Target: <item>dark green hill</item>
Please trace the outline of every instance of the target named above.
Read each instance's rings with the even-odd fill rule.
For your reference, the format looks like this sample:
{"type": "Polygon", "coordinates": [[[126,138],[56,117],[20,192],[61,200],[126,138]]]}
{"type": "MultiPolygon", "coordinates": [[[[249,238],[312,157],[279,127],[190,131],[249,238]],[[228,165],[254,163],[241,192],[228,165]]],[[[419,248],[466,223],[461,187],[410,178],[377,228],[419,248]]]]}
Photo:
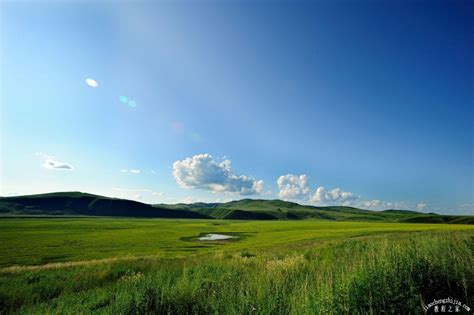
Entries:
{"type": "Polygon", "coordinates": [[[425,216],[417,216],[405,218],[401,219],[400,222],[411,223],[442,223],[463,224],[474,224],[474,216],[463,216],[441,215],[434,215],[430,214],[425,216]]]}
{"type": "MultiPolygon", "coordinates": [[[[419,214],[420,212],[409,210],[398,210],[392,209],[389,209],[381,211],[385,213],[404,214],[419,214]]],[[[433,214],[432,212],[431,214],[433,214]]]]}
{"type": "Polygon", "coordinates": [[[185,209],[198,212],[214,218],[223,219],[263,219],[267,220],[271,219],[275,220],[280,219],[286,220],[305,219],[317,219],[343,221],[404,222],[433,223],[455,223],[472,224],[474,220],[473,216],[448,216],[429,213],[424,213],[408,210],[397,210],[391,209],[383,211],[374,211],[342,206],[319,207],[306,205],[301,205],[297,203],[278,200],[243,199],[224,203],[200,203],[168,205],[163,204],[159,206],[171,209],[185,209]],[[251,218],[249,213],[254,213],[251,218]]]}
{"type": "Polygon", "coordinates": [[[184,218],[209,218],[208,216],[196,212],[183,209],[169,209],[158,207],[154,207],[150,205],[130,200],[111,198],[78,192],[63,192],[46,194],[0,198],[0,214],[19,215],[73,215],[96,216],[113,216],[136,217],[184,218]]]}
{"type": "Polygon", "coordinates": [[[341,221],[401,222],[412,223],[443,223],[474,224],[474,216],[462,216],[442,215],[405,210],[397,210],[373,211],[341,206],[319,207],[278,200],[245,199],[223,203],[205,203],[179,204],[169,205],[165,204],[151,205],[129,200],[112,198],[78,192],[59,192],[46,194],[0,198],[0,215],[6,216],[19,215],[73,215],[96,216],[146,217],[163,218],[190,218],[258,220],[291,220],[314,219],[341,221]]]}

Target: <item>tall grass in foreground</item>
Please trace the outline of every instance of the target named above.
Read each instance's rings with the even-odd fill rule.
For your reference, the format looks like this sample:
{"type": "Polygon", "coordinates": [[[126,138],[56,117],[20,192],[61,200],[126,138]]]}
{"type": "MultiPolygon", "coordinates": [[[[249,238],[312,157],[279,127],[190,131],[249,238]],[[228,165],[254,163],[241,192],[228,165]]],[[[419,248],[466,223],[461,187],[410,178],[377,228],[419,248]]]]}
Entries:
{"type": "Polygon", "coordinates": [[[436,299],[454,297],[474,307],[474,236],[472,232],[446,232],[442,233],[428,233],[400,234],[382,237],[376,236],[360,239],[349,239],[308,248],[304,247],[259,253],[248,251],[177,260],[160,260],[146,259],[67,268],[6,273],[0,274],[0,312],[33,314],[58,313],[80,314],[85,313],[136,314],[156,313],[165,314],[298,314],[391,313],[423,313],[422,305],[436,299]]]}

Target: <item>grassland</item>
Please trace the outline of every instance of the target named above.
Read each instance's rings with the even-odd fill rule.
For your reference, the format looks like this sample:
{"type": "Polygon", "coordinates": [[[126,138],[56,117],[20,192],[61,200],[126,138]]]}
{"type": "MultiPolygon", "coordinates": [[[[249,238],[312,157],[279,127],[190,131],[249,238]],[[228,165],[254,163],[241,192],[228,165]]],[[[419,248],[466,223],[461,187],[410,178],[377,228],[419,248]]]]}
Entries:
{"type": "Polygon", "coordinates": [[[227,251],[252,250],[259,251],[305,244],[314,244],[319,242],[380,233],[396,233],[424,231],[439,231],[474,230],[473,225],[454,225],[356,222],[336,222],[316,220],[292,221],[247,221],[179,219],[134,219],[112,218],[49,218],[15,219],[0,219],[1,240],[0,245],[0,267],[15,265],[26,265],[119,257],[142,256],[155,256],[173,258],[186,257],[190,255],[205,254],[227,251]],[[236,241],[205,243],[192,239],[200,235],[213,232],[232,233],[239,235],[236,241]]]}
{"type": "Polygon", "coordinates": [[[316,221],[241,221],[91,218],[32,219],[0,219],[0,313],[44,314],[49,313],[81,314],[86,313],[129,314],[157,313],[170,314],[250,314],[381,313],[421,313],[422,305],[436,298],[455,297],[472,306],[474,285],[474,227],[470,225],[417,224],[316,221]],[[238,237],[231,241],[199,242],[197,236],[211,232],[231,234],[238,237]]]}

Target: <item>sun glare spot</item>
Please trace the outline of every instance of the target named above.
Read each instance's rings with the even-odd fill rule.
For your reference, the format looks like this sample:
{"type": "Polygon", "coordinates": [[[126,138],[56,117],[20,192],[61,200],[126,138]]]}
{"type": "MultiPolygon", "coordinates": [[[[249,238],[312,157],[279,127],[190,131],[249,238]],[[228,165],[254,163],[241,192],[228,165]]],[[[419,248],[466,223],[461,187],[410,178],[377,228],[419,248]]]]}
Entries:
{"type": "Polygon", "coordinates": [[[98,82],[96,80],[89,78],[88,77],[85,81],[87,85],[89,85],[91,87],[96,88],[98,86],[98,82]]]}
{"type": "Polygon", "coordinates": [[[120,96],[119,99],[121,103],[127,104],[128,102],[128,97],[124,96],[120,96]]]}

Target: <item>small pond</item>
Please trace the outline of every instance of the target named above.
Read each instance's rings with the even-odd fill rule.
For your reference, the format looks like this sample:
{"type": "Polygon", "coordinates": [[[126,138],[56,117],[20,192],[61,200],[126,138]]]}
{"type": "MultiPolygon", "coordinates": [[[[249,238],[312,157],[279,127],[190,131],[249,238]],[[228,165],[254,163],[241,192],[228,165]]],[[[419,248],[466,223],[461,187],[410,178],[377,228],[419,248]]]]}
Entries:
{"type": "Polygon", "coordinates": [[[201,241],[208,241],[225,240],[235,238],[235,236],[226,235],[220,234],[207,234],[198,238],[201,241]]]}

